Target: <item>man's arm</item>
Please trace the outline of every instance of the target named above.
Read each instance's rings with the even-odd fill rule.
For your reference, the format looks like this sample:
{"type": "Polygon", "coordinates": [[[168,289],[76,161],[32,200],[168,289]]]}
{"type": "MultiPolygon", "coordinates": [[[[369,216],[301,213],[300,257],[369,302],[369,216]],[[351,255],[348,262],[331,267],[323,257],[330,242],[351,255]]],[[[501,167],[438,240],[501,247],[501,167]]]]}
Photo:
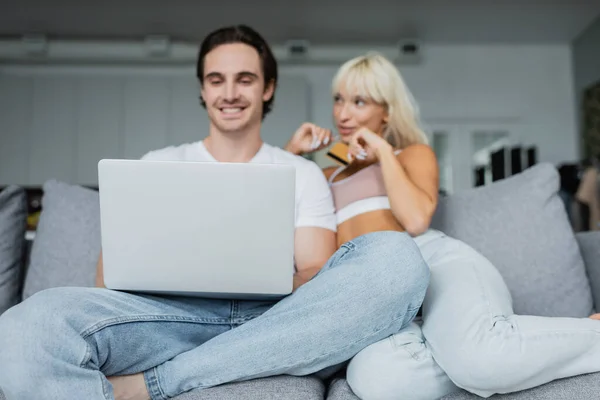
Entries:
{"type": "Polygon", "coordinates": [[[97,269],[96,273],[95,286],[98,287],[105,287],[105,286],[103,278],[103,265],[102,252],[101,250],[97,264],[97,269]]]}
{"type": "Polygon", "coordinates": [[[311,162],[306,167],[301,188],[301,193],[296,224],[294,253],[297,272],[294,277],[294,290],[312,279],[326,263],[335,252],[337,248],[336,223],[335,212],[332,195],[324,175],[320,168],[316,164],[311,162]]]}
{"type": "Polygon", "coordinates": [[[293,289],[295,290],[303,284],[311,280],[321,269],[333,254],[336,250],[336,233],[326,228],[312,227],[298,227],[295,232],[295,247],[294,251],[297,271],[294,277],[293,289]]]}

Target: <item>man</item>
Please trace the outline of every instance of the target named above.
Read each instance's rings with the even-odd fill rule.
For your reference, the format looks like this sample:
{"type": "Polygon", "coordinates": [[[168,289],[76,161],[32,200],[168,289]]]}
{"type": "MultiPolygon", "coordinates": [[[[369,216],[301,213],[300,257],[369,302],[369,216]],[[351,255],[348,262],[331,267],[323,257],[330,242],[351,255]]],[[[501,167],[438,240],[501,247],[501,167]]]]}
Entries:
{"type": "Polygon", "coordinates": [[[144,159],[234,162],[286,162],[296,166],[298,187],[296,203],[295,259],[297,271],[293,294],[278,302],[216,300],[212,299],[161,297],[124,293],[101,288],[59,288],[42,291],[0,316],[0,385],[9,400],[52,399],[95,399],[164,400],[193,389],[213,386],[228,382],[281,374],[307,375],[346,361],[366,346],[402,329],[412,320],[425,295],[429,274],[417,248],[408,235],[392,231],[368,235],[343,245],[335,254],[335,224],[331,195],[320,170],[312,163],[263,143],[260,138],[261,121],[269,112],[276,86],[277,66],[269,47],[257,33],[248,27],[240,26],[220,29],[210,34],[201,45],[196,72],[201,84],[201,98],[210,118],[209,135],[203,142],[164,149],[147,154],[144,159]]]}

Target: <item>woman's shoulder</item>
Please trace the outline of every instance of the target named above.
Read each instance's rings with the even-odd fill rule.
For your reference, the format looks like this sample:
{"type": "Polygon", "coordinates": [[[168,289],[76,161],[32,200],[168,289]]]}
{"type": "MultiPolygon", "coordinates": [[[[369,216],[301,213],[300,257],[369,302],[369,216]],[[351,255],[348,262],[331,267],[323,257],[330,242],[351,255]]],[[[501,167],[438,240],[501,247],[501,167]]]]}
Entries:
{"type": "Polygon", "coordinates": [[[400,161],[429,160],[435,160],[436,157],[432,147],[426,144],[413,144],[395,152],[397,157],[400,161]]]}
{"type": "Polygon", "coordinates": [[[419,154],[428,153],[433,153],[433,150],[431,146],[427,144],[421,143],[416,143],[405,147],[396,151],[398,155],[402,154],[406,154],[421,153],[419,154]]]}

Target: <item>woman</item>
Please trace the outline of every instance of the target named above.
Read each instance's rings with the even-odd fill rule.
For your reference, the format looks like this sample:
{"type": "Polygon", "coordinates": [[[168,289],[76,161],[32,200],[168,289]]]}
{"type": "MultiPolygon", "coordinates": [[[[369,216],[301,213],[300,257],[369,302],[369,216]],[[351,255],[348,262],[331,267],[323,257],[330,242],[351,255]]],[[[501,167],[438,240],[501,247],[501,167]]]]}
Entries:
{"type": "MultiPolygon", "coordinates": [[[[408,328],[361,351],[349,364],[347,376],[349,384],[358,396],[364,399],[436,399],[461,388],[483,397],[528,389],[556,379],[600,370],[600,321],[588,318],[555,318],[514,315],[510,294],[501,276],[489,261],[466,244],[428,227],[438,200],[438,166],[434,155],[418,122],[417,111],[410,93],[397,70],[388,60],[375,53],[349,60],[340,68],[333,82],[334,101],[333,116],[341,141],[349,145],[349,166],[325,169],[334,198],[338,223],[338,245],[368,232],[383,230],[407,231],[413,236],[431,270],[431,282],[422,309],[422,321],[413,322],[408,328]]],[[[332,141],[331,132],[311,124],[303,124],[290,141],[286,149],[298,155],[321,149],[332,141]]]]}

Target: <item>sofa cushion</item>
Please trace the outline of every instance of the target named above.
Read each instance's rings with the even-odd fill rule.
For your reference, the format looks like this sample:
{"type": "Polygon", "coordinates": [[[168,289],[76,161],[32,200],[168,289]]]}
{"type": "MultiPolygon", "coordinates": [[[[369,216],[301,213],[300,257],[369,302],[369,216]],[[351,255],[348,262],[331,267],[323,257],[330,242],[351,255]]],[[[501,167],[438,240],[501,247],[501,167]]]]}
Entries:
{"type": "MultiPolygon", "coordinates": [[[[489,399],[500,400],[586,400],[597,398],[600,391],[600,373],[595,373],[558,380],[528,390],[502,395],[494,395],[489,399]]],[[[328,391],[327,400],[360,400],[352,391],[345,379],[337,379],[332,382],[328,391]]],[[[481,397],[462,390],[443,397],[439,400],[481,400],[481,397]]]]}
{"type": "MultiPolygon", "coordinates": [[[[324,385],[318,378],[311,377],[277,376],[241,382],[232,383],[201,390],[193,390],[182,394],[173,398],[175,400],[278,400],[282,399],[291,400],[323,400],[325,390],[324,385]]],[[[5,398],[0,387],[0,400],[5,400],[5,398]]]]}
{"type": "Polygon", "coordinates": [[[0,192],[0,314],[19,302],[20,298],[24,253],[27,212],[27,203],[25,189],[12,185],[7,187],[0,192]]]}
{"type": "Polygon", "coordinates": [[[31,250],[30,261],[23,288],[23,300],[39,291],[49,288],[63,286],[93,286],[95,282],[95,271],[100,251],[101,242],[100,237],[99,196],[97,192],[80,186],[72,185],[53,180],[43,184],[42,210],[35,238],[31,250]]]}
{"type": "Polygon", "coordinates": [[[274,400],[286,399],[287,400],[311,400],[324,399],[325,388],[323,383],[319,379],[312,377],[276,376],[271,377],[227,384],[202,390],[193,390],[175,397],[174,400],[274,400]]]}
{"type": "Polygon", "coordinates": [[[432,223],[433,227],[467,243],[487,257],[498,269],[505,280],[512,295],[515,313],[528,315],[584,317],[589,316],[593,310],[591,291],[581,254],[561,200],[557,194],[559,187],[559,174],[551,164],[542,163],[530,168],[521,173],[486,186],[471,189],[441,199],[432,223]]]}
{"type": "MultiPolygon", "coordinates": [[[[595,373],[557,380],[531,389],[513,393],[500,395],[494,395],[489,399],[498,400],[588,400],[599,397],[600,389],[600,373],[595,373]]],[[[444,396],[441,400],[481,400],[481,397],[463,391],[444,396]]]]}
{"type": "Polygon", "coordinates": [[[327,400],[360,400],[360,398],[355,395],[345,379],[334,379],[330,384],[328,389],[327,400]]]}

